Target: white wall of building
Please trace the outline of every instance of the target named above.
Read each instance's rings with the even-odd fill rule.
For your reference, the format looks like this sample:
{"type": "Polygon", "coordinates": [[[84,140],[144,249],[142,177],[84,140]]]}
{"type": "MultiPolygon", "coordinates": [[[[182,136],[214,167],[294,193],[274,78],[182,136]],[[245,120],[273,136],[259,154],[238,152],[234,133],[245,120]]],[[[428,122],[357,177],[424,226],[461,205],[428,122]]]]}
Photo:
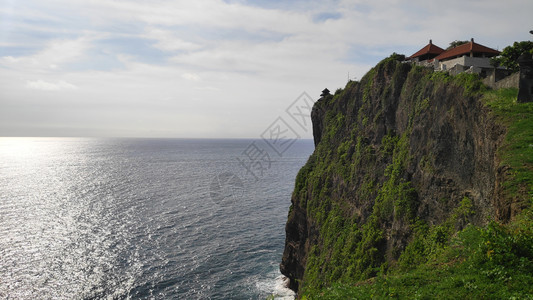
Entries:
{"type": "Polygon", "coordinates": [[[489,68],[491,67],[490,62],[490,58],[482,57],[475,57],[463,56],[453,59],[439,62],[439,69],[442,70],[448,70],[452,68],[456,65],[460,65],[468,67],[472,66],[474,67],[489,68]]]}

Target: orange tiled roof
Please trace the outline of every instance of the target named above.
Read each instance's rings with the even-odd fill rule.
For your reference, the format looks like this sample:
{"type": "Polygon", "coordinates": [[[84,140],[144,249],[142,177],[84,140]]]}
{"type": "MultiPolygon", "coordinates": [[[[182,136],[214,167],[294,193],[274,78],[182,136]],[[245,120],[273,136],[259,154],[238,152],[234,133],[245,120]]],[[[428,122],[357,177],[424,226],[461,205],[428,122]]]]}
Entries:
{"type": "Polygon", "coordinates": [[[438,55],[444,52],[445,50],[431,43],[433,42],[430,39],[430,43],[414,54],[409,57],[408,59],[410,59],[422,56],[428,54],[438,55]]]}
{"type": "Polygon", "coordinates": [[[458,56],[471,53],[471,52],[476,53],[482,53],[487,54],[491,56],[499,55],[500,53],[499,51],[492,49],[482,45],[476,43],[472,40],[471,42],[461,45],[454,48],[446,51],[434,58],[438,60],[443,60],[448,58],[452,58],[458,56]]]}

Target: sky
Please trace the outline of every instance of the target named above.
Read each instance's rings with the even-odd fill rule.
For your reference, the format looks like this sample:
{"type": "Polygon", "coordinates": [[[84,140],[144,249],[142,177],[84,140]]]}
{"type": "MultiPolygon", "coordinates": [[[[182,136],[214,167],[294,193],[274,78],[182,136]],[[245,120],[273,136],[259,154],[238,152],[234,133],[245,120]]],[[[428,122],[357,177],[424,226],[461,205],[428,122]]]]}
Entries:
{"type": "Polygon", "coordinates": [[[208,138],[258,138],[280,119],[302,137],[313,137],[308,125],[298,127],[287,111],[304,96],[317,101],[323,88],[334,91],[345,86],[348,79],[359,79],[375,64],[394,52],[411,55],[427,44],[429,40],[445,49],[451,41],[475,38],[476,42],[500,50],[516,41],[531,40],[533,0],[456,0],[442,1],[420,0],[409,1],[397,0],[316,1],[218,0],[179,1],[167,0],[0,0],[0,136],[78,136],[208,138]]]}

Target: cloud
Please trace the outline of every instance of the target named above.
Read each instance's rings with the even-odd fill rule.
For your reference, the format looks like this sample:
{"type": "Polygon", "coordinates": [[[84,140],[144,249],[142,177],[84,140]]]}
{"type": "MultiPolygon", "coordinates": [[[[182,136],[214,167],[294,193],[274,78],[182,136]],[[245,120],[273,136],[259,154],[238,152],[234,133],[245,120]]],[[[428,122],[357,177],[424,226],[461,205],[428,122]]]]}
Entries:
{"type": "Polygon", "coordinates": [[[13,57],[15,56],[6,56],[0,59],[0,63],[11,68],[23,69],[29,72],[55,70],[70,63],[73,63],[83,58],[87,49],[91,46],[89,37],[81,37],[74,39],[65,39],[51,40],[37,53],[27,56],[13,57]]]}
{"type": "Polygon", "coordinates": [[[197,81],[201,80],[200,76],[198,74],[192,73],[184,73],[183,75],[182,73],[182,78],[193,81],[197,81]]]}
{"type": "Polygon", "coordinates": [[[432,1],[372,0],[289,1],[243,0],[155,1],[114,0],[62,0],[46,1],[8,1],[14,7],[0,8],[0,38],[0,109],[0,133],[23,132],[23,128],[50,128],[46,134],[54,136],[54,128],[85,128],[80,134],[89,134],[92,128],[95,134],[142,136],[153,134],[175,137],[256,137],[283,112],[303,90],[316,98],[325,86],[331,90],[345,86],[347,76],[361,78],[370,67],[393,52],[411,55],[431,39],[443,47],[452,40],[474,38],[481,43],[500,49],[516,40],[530,39],[529,12],[533,10],[533,2],[510,0],[503,7],[498,0],[474,1],[453,0],[437,7],[432,1]]]}
{"type": "Polygon", "coordinates": [[[172,52],[177,51],[190,51],[200,49],[202,46],[198,44],[181,39],[175,35],[172,31],[154,28],[151,28],[146,31],[145,37],[147,38],[156,40],[156,42],[152,45],[160,50],[172,52]]]}
{"type": "Polygon", "coordinates": [[[33,81],[27,81],[26,83],[26,87],[30,89],[46,91],[51,91],[72,90],[77,89],[77,86],[62,80],[55,82],[55,83],[42,80],[37,80],[33,81]]]}

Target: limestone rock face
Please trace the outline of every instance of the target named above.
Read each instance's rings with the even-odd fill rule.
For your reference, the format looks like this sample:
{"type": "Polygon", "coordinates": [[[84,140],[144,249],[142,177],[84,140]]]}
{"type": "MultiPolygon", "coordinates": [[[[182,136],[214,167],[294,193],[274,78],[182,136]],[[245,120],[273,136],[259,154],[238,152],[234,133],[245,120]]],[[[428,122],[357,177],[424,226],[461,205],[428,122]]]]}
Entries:
{"type": "MultiPolygon", "coordinates": [[[[496,151],[505,133],[505,128],[496,124],[476,94],[466,90],[458,81],[424,68],[411,66],[391,57],[378,64],[359,82],[349,82],[343,91],[322,97],[312,109],[313,133],[316,149],[298,175],[286,228],[286,242],[280,271],[291,279],[291,288],[297,290],[305,281],[306,267],[311,251],[321,252],[327,261],[334,258],[335,237],[324,237],[335,210],[341,228],[353,227],[354,236],[365,235],[365,224],[373,223],[380,235],[367,247],[376,253],[366,261],[357,254],[365,238],[354,238],[353,251],[344,252],[342,259],[356,261],[355,268],[331,275],[341,277],[347,272],[358,278],[372,276],[372,270],[387,262],[393,263],[399,256],[411,237],[413,220],[420,220],[430,225],[443,223],[466,197],[471,201],[473,213],[465,220],[458,220],[455,226],[459,228],[469,222],[481,225],[487,222],[487,216],[495,216],[502,221],[507,221],[513,215],[512,202],[499,200],[500,183],[507,170],[499,167],[496,151]]],[[[318,269],[328,272],[326,264],[318,269]]]]}

